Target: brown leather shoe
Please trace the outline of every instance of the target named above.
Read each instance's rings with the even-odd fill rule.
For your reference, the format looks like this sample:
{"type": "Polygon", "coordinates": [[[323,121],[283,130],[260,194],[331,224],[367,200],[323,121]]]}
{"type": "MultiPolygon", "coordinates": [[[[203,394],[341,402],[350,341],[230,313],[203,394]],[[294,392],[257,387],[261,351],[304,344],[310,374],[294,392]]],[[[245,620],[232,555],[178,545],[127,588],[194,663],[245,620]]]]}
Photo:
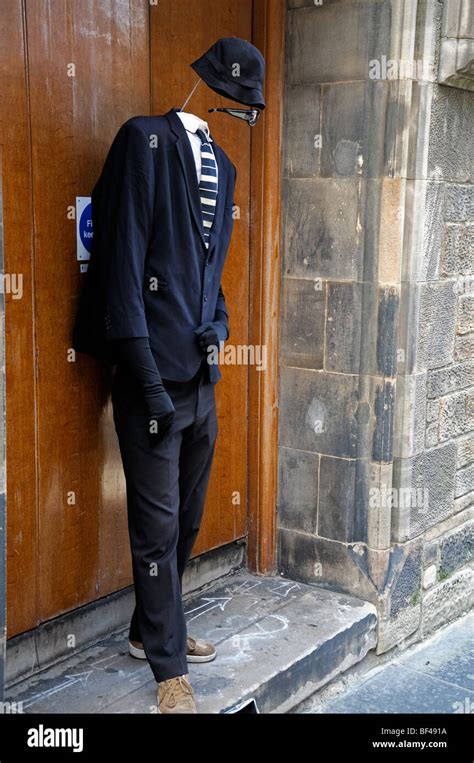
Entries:
{"type": "MultiPolygon", "coordinates": [[[[200,663],[212,661],[216,656],[216,648],[209,642],[193,638],[192,636],[187,636],[187,663],[200,663]]],[[[130,655],[138,659],[146,659],[146,655],[141,642],[135,641],[129,641],[129,651],[130,655]]]]}
{"type": "Polygon", "coordinates": [[[133,657],[144,660],[147,659],[142,642],[129,640],[129,654],[133,657]]]}
{"type": "Polygon", "coordinates": [[[216,648],[209,642],[195,638],[191,636],[187,636],[187,663],[200,663],[213,661],[216,656],[216,648]]]}
{"type": "Polygon", "coordinates": [[[158,712],[162,714],[197,714],[197,710],[193,690],[189,681],[189,675],[187,674],[182,676],[178,676],[159,683],[157,691],[158,707],[158,712]]]}

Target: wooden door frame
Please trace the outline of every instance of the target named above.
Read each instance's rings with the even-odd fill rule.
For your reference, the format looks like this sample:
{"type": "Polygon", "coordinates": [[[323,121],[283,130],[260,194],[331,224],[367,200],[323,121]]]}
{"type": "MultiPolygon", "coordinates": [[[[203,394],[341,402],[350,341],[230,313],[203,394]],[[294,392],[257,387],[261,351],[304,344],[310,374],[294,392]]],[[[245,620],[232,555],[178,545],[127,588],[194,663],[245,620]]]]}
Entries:
{"type": "Polygon", "coordinates": [[[263,574],[275,572],[277,559],[276,516],[278,473],[278,399],[279,365],[281,206],[283,97],[286,0],[253,0],[253,42],[263,54],[266,62],[266,108],[259,122],[251,134],[250,268],[250,303],[249,344],[267,347],[267,369],[259,372],[255,366],[249,365],[249,402],[248,565],[251,570],[263,574]]]}
{"type": "MultiPolygon", "coordinates": [[[[6,660],[6,634],[7,614],[6,609],[7,605],[6,556],[7,551],[6,542],[6,513],[7,483],[6,460],[6,409],[5,405],[6,377],[5,326],[5,299],[4,294],[0,299],[0,395],[0,440],[3,444],[2,451],[2,459],[0,463],[0,482],[1,486],[0,493],[0,635],[0,702],[4,701],[5,666],[6,660]]],[[[1,273],[4,274],[4,229],[3,206],[3,144],[0,144],[0,263],[1,273]]]]}

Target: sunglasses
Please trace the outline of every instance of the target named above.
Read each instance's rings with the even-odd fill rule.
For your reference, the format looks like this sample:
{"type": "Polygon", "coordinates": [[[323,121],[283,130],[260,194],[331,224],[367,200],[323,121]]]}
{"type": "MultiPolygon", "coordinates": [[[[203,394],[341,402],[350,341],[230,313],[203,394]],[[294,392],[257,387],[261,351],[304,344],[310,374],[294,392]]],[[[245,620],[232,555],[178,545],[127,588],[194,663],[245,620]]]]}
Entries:
{"type": "Polygon", "coordinates": [[[246,109],[223,108],[212,108],[208,110],[209,113],[214,112],[223,112],[235,117],[243,120],[248,122],[249,126],[253,127],[259,119],[261,113],[258,109],[244,110],[246,109]]]}

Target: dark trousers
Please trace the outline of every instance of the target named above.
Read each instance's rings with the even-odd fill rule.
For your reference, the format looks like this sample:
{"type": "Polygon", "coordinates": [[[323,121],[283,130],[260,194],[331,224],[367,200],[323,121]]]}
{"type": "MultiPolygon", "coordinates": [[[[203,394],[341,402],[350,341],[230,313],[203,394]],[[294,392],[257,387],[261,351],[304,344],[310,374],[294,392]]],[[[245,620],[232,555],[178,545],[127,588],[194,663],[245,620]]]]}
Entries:
{"type": "Polygon", "coordinates": [[[191,381],[175,383],[163,381],[176,410],[172,428],[161,440],[153,443],[148,432],[148,420],[143,395],[138,384],[126,368],[118,366],[113,379],[112,394],[115,427],[118,437],[126,481],[128,522],[132,557],[136,604],[130,627],[130,639],[141,641],[156,680],[162,681],[188,672],[186,657],[186,628],[182,599],[182,577],[200,526],[213,457],[217,428],[214,385],[210,380],[206,363],[191,381]]]}

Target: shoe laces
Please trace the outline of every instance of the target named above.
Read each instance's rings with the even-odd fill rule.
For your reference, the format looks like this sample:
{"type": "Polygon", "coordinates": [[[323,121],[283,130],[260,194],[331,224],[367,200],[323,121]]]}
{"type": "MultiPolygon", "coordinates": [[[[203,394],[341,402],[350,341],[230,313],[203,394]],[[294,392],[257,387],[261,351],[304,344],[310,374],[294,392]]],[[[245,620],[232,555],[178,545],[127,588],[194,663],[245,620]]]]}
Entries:
{"type": "Polygon", "coordinates": [[[176,678],[170,679],[164,682],[165,684],[162,700],[171,706],[173,706],[179,702],[193,695],[192,687],[184,676],[177,676],[176,678]]]}

